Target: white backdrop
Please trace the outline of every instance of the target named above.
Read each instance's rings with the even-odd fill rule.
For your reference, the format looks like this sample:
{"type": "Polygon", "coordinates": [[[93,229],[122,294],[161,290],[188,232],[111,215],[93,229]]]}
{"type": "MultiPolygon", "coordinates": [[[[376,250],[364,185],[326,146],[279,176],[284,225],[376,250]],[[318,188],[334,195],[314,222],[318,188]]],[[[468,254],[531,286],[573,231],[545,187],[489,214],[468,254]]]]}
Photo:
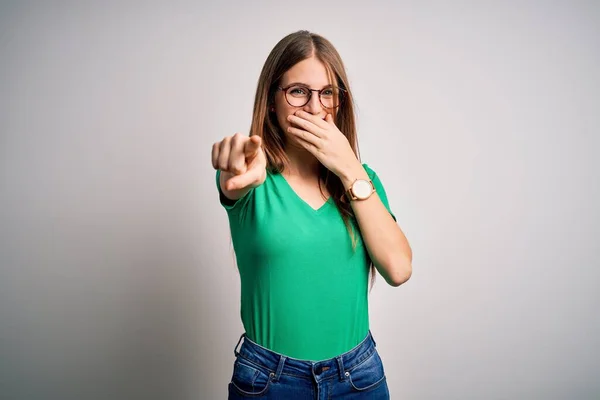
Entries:
{"type": "Polygon", "coordinates": [[[371,326],[387,373],[392,399],[596,399],[600,394],[600,335],[598,282],[600,278],[598,160],[600,117],[600,5],[593,1],[488,1],[302,2],[106,2],[3,2],[0,8],[0,392],[3,399],[225,399],[234,359],[233,349],[242,331],[239,310],[239,277],[235,267],[225,211],[220,207],[209,157],[212,143],[236,132],[248,133],[257,78],[270,49],[284,36],[299,29],[313,30],[331,40],[343,57],[356,98],[361,156],[381,176],[392,208],[414,251],[412,279],[397,289],[387,285],[380,275],[370,297],[371,326]]]}

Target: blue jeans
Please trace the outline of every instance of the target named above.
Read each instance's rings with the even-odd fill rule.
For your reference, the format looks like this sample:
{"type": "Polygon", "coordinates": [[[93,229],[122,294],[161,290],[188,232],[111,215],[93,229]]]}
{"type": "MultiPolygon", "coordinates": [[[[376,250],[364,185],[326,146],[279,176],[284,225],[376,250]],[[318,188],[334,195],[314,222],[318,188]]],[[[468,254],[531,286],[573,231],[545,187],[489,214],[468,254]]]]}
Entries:
{"type": "Polygon", "coordinates": [[[246,337],[246,333],[242,334],[234,350],[235,358],[232,377],[228,388],[229,400],[253,398],[258,399],[308,400],[341,399],[355,399],[386,400],[390,398],[385,372],[370,329],[365,339],[351,350],[328,360],[314,361],[295,359],[272,351],[259,345],[246,337]],[[239,351],[237,349],[243,337],[244,341],[239,351]]]}

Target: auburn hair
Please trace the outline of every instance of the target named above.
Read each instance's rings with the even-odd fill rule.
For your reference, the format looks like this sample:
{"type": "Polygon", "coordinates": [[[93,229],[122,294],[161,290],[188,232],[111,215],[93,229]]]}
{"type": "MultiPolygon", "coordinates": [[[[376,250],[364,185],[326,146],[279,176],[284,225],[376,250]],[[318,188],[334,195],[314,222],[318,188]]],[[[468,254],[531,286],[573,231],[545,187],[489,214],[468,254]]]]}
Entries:
{"type": "MultiPolygon", "coordinates": [[[[346,71],[340,55],[330,41],[319,35],[305,30],[300,30],[286,36],[278,42],[267,57],[259,77],[254,103],[250,134],[261,136],[267,161],[267,169],[273,173],[281,173],[289,163],[285,150],[285,136],[282,132],[275,113],[269,112],[269,108],[274,105],[276,93],[284,73],[299,62],[309,58],[314,57],[324,64],[328,75],[329,82],[343,89],[343,97],[336,113],[332,113],[336,125],[345,136],[358,159],[360,159],[358,146],[353,97],[348,82],[346,71]]],[[[345,191],[341,180],[320,163],[319,176],[332,196],[351,237],[354,250],[357,244],[356,233],[351,222],[356,217],[350,204],[341,200],[345,191]]],[[[371,275],[370,290],[375,282],[376,270],[367,252],[371,275]]]]}

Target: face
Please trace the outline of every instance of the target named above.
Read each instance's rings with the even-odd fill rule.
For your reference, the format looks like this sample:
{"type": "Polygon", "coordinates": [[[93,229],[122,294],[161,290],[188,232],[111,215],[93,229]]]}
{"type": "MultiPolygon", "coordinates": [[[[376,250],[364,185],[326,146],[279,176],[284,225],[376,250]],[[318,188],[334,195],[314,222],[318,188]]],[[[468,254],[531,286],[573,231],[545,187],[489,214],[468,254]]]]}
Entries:
{"type": "MultiPolygon", "coordinates": [[[[296,64],[285,73],[282,78],[279,86],[286,87],[294,83],[300,83],[312,89],[321,89],[330,85],[327,75],[327,71],[323,63],[313,57],[311,57],[296,64]]],[[[294,107],[287,102],[284,91],[278,90],[275,96],[275,111],[279,124],[287,139],[293,138],[293,136],[287,132],[287,128],[292,125],[287,119],[288,116],[294,114],[297,110],[302,110],[324,119],[329,112],[335,118],[337,109],[333,108],[324,108],[319,99],[318,93],[313,91],[308,103],[301,107],[294,107]]]]}

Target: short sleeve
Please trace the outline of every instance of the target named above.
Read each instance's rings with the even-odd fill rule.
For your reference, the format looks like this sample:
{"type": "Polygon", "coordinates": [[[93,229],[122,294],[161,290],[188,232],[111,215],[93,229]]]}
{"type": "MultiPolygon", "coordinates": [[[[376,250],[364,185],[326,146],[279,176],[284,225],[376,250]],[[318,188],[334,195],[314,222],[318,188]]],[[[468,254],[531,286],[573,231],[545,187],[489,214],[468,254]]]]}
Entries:
{"type": "Polygon", "coordinates": [[[379,197],[384,205],[395,221],[397,221],[395,215],[391,210],[389,204],[386,192],[382,183],[379,177],[374,170],[369,167],[366,163],[362,163],[363,166],[372,181],[376,191],[379,197]]]}
{"type": "Polygon", "coordinates": [[[236,212],[237,210],[241,209],[251,196],[254,189],[250,190],[245,196],[241,198],[236,200],[232,200],[226,197],[222,191],[220,185],[220,177],[221,171],[219,168],[216,172],[216,183],[217,189],[219,193],[219,199],[222,206],[226,209],[228,213],[232,212],[236,212]]]}

